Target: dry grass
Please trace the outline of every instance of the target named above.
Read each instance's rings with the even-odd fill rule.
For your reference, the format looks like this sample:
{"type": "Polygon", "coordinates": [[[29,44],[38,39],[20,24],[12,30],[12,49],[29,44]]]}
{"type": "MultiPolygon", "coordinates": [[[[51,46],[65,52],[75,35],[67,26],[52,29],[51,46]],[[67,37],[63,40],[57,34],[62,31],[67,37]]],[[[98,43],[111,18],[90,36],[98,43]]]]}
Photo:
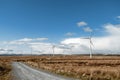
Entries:
{"type": "Polygon", "coordinates": [[[11,78],[11,73],[10,75],[11,67],[10,62],[5,60],[1,60],[0,58],[0,80],[10,80],[11,78]]]}
{"type": "Polygon", "coordinates": [[[104,58],[100,56],[99,57],[95,57],[92,59],[88,58],[90,57],[84,56],[67,56],[65,57],[61,56],[49,57],[51,56],[44,57],[46,56],[42,57],[44,56],[40,57],[36,57],[35,59],[28,60],[26,63],[38,68],[48,70],[52,72],[66,76],[77,78],[84,80],[120,80],[120,57],[114,56],[115,57],[111,56],[104,56],[104,58]]]}
{"type": "Polygon", "coordinates": [[[12,71],[11,63],[15,61],[24,61],[24,63],[26,59],[24,58],[26,57],[22,57],[18,56],[19,57],[15,56],[0,56],[0,80],[12,80],[11,69],[12,71]]]}
{"type": "Polygon", "coordinates": [[[17,62],[23,62],[34,67],[39,68],[37,69],[42,69],[46,70],[59,74],[66,76],[72,77],[84,80],[120,80],[120,57],[118,56],[96,56],[91,59],[87,56],[53,56],[20,56],[10,56],[6,57],[2,56],[0,58],[0,80],[10,80],[10,74],[11,68],[10,63],[14,61],[17,62]]]}

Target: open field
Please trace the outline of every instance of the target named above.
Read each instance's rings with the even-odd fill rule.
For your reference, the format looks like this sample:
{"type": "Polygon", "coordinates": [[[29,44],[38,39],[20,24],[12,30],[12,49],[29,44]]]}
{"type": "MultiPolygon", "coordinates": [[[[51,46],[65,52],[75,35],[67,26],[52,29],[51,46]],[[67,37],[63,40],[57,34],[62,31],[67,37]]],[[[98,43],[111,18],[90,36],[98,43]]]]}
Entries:
{"type": "Polygon", "coordinates": [[[11,73],[11,68],[10,61],[4,58],[1,59],[1,56],[0,59],[0,80],[11,80],[11,74],[10,71],[11,73]]]}
{"type": "Polygon", "coordinates": [[[6,56],[8,57],[1,56],[0,59],[0,76],[0,80],[9,80],[10,78],[10,74],[8,73],[12,70],[11,69],[10,63],[14,61],[15,62],[23,62],[27,64],[36,68],[41,69],[47,70],[52,72],[66,76],[77,78],[84,80],[120,80],[120,56],[95,56],[91,59],[87,56],[6,56]]]}
{"type": "Polygon", "coordinates": [[[84,80],[91,80],[89,79],[94,80],[119,80],[120,78],[120,57],[114,56],[103,56],[95,57],[92,59],[91,59],[87,56],[64,56],[66,57],[60,56],[49,57],[43,56],[45,57],[37,57],[34,59],[29,60],[28,59],[27,64],[29,64],[35,67],[51,71],[55,73],[56,73],[66,76],[77,78],[84,80]]]}

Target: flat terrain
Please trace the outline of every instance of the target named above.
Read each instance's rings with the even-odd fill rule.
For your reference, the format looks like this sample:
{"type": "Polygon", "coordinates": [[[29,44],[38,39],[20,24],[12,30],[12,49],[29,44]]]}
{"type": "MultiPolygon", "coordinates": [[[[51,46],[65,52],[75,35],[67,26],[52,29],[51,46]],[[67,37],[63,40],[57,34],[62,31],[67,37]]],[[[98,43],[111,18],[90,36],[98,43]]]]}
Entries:
{"type": "Polygon", "coordinates": [[[91,59],[90,60],[89,56],[1,56],[0,59],[0,76],[0,80],[10,80],[10,74],[12,67],[11,69],[11,65],[10,67],[11,62],[22,62],[28,65],[37,69],[43,69],[43,70],[59,74],[65,76],[69,77],[76,78],[84,80],[120,80],[120,56],[95,56],[91,59]]]}

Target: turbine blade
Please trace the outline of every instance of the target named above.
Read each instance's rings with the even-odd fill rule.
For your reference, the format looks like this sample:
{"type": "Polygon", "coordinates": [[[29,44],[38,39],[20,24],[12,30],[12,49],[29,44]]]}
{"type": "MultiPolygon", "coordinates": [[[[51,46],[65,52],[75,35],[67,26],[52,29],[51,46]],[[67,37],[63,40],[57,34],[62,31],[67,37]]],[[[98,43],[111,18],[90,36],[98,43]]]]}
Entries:
{"type": "Polygon", "coordinates": [[[91,31],[89,38],[91,39],[93,35],[93,33],[91,31]]]}
{"type": "Polygon", "coordinates": [[[83,39],[90,39],[88,38],[80,38],[83,39]]]}
{"type": "Polygon", "coordinates": [[[94,45],[91,39],[90,38],[90,43],[94,48],[94,45]]]}
{"type": "Polygon", "coordinates": [[[54,48],[55,48],[55,45],[51,46],[54,48]]]}

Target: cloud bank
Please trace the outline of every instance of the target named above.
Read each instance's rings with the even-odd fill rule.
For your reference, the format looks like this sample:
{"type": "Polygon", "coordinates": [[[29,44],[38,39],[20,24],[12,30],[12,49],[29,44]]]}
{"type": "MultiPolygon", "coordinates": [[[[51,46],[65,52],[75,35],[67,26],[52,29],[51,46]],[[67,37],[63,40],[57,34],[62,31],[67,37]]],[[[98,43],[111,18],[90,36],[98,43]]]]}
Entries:
{"type": "MultiPolygon", "coordinates": [[[[98,37],[93,37],[92,40],[94,44],[94,45],[93,49],[94,53],[107,53],[105,54],[110,53],[114,53],[112,54],[116,53],[120,53],[120,49],[119,51],[120,47],[120,27],[119,23],[118,25],[111,24],[107,24],[102,27],[104,27],[104,31],[107,35],[106,36],[98,37]]],[[[77,54],[82,53],[89,53],[89,41],[84,39],[81,38],[83,37],[78,37],[80,38],[69,38],[62,41],[60,42],[63,44],[70,45],[72,43],[77,45],[74,45],[74,49],[73,52],[75,53],[79,53],[77,54]]]]}
{"type": "MultiPolygon", "coordinates": [[[[53,54],[81,54],[85,53],[83,54],[89,53],[89,40],[85,39],[81,39],[84,37],[77,37],[75,38],[66,38],[58,43],[53,43],[47,42],[48,38],[25,38],[17,40],[9,41],[8,41],[1,43],[0,53],[9,53],[7,52],[18,54],[16,53],[20,53],[25,54],[26,53],[30,54],[32,50],[33,54],[50,54],[54,53],[52,51],[52,46],[55,45],[55,53],[53,54]]],[[[111,54],[120,53],[120,24],[105,24],[104,26],[103,24],[104,31],[103,31],[105,35],[101,36],[94,37],[93,35],[92,40],[93,41],[94,47],[92,47],[93,49],[93,53],[98,54],[98,53],[111,54]]],[[[91,31],[88,27],[87,31],[91,31]]]]}

